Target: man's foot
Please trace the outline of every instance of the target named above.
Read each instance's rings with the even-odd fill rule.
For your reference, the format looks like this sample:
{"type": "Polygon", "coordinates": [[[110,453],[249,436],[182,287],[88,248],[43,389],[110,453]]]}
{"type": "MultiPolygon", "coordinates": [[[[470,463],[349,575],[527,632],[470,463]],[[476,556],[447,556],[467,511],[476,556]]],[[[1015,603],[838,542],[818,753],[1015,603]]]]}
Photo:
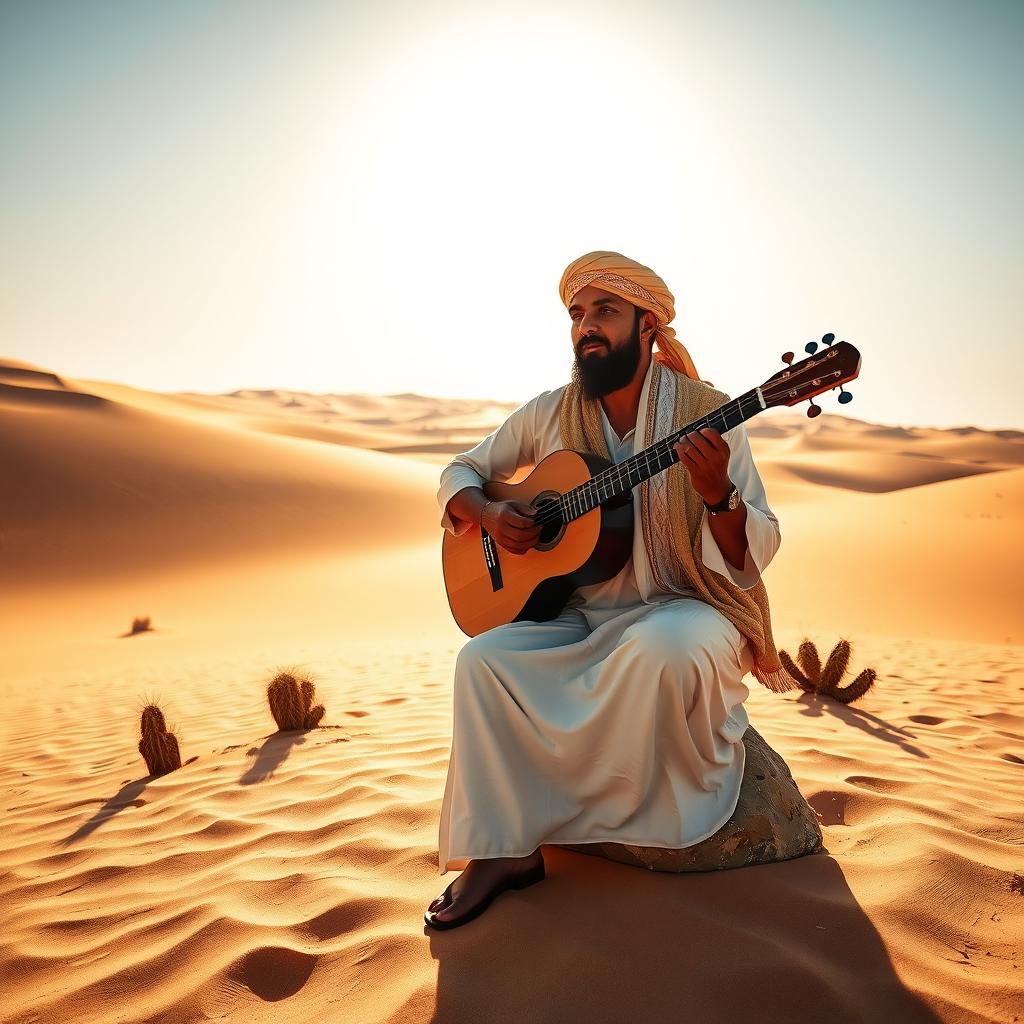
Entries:
{"type": "Polygon", "coordinates": [[[503,882],[535,871],[544,863],[540,847],[533,854],[519,858],[512,857],[471,860],[464,871],[428,907],[428,918],[442,924],[464,917],[483,902],[503,882]]]}

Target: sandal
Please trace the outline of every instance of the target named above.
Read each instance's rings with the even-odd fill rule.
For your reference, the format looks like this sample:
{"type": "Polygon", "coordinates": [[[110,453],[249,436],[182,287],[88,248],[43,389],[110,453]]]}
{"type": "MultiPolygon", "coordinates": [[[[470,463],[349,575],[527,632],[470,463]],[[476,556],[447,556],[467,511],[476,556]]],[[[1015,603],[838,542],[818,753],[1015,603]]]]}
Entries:
{"type": "MultiPolygon", "coordinates": [[[[429,909],[423,914],[426,924],[435,929],[442,930],[458,927],[474,919],[484,912],[498,895],[510,889],[524,889],[544,879],[546,874],[543,858],[538,865],[518,875],[509,875],[494,886],[480,902],[460,917],[448,920],[440,920],[431,916],[436,912],[429,909]]],[[[452,881],[442,895],[442,903],[437,912],[450,904],[452,881]]]]}

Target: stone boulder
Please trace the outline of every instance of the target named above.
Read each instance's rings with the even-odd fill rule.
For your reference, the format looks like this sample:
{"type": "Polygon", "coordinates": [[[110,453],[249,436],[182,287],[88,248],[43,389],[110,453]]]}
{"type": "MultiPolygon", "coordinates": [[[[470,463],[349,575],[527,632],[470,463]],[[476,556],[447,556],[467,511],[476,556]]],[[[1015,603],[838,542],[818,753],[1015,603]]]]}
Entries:
{"type": "Polygon", "coordinates": [[[801,794],[785,761],[751,725],[742,737],[746,752],[746,763],[737,806],[732,816],[715,834],[692,846],[681,849],[667,849],[610,843],[558,844],[562,848],[652,870],[672,872],[708,871],[781,861],[817,852],[822,849],[822,836],[816,813],[801,794]]]}

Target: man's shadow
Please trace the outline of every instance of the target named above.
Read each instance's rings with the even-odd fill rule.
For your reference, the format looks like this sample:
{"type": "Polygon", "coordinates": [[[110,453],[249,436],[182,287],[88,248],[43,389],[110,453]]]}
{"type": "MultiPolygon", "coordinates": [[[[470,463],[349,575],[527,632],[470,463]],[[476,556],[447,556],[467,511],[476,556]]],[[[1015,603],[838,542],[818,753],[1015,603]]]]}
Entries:
{"type": "Polygon", "coordinates": [[[439,1024],[501,1020],[553,1024],[574,1020],[597,1024],[642,1021],[646,1024],[735,1024],[739,1021],[840,1024],[869,1021],[936,1022],[940,1019],[902,983],[883,941],[848,886],[840,865],[825,852],[779,863],[712,872],[669,874],[624,865],[544,844],[547,879],[525,890],[504,892],[479,918],[458,929],[439,932],[423,926],[438,966],[434,1020],[439,1024]]]}

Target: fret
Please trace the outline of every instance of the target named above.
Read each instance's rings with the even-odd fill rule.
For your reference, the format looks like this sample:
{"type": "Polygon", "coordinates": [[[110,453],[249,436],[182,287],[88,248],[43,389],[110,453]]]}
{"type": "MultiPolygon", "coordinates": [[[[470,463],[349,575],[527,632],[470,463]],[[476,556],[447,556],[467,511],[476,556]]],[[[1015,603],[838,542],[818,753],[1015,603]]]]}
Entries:
{"type": "Polygon", "coordinates": [[[687,433],[709,426],[722,434],[762,411],[764,404],[755,388],[700,419],[656,441],[646,449],[597,474],[586,483],[566,493],[560,502],[560,510],[564,523],[578,518],[605,502],[634,488],[647,479],[677,463],[678,459],[673,446],[687,433]]]}

